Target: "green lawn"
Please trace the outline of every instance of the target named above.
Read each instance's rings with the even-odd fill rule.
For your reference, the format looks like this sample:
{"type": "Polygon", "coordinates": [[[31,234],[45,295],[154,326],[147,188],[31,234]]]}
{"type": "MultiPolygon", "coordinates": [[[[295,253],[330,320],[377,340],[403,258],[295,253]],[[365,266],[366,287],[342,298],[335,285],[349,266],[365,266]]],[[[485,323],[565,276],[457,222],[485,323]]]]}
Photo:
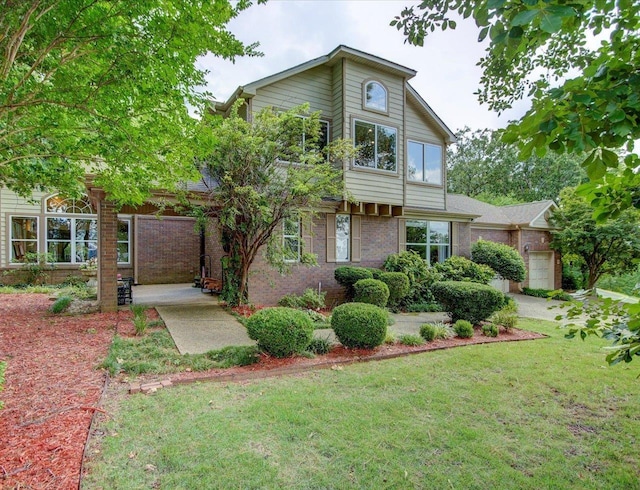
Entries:
{"type": "Polygon", "coordinates": [[[168,489],[287,488],[378,489],[382,488],[537,489],[640,488],[640,410],[640,363],[627,366],[605,367],[601,341],[567,341],[551,322],[521,321],[521,327],[548,333],[552,338],[533,341],[478,345],[300,375],[238,384],[201,383],[162,390],[152,396],[128,396],[107,405],[108,421],[100,428],[106,432],[99,454],[94,450],[82,488],[164,488],[168,489]]]}

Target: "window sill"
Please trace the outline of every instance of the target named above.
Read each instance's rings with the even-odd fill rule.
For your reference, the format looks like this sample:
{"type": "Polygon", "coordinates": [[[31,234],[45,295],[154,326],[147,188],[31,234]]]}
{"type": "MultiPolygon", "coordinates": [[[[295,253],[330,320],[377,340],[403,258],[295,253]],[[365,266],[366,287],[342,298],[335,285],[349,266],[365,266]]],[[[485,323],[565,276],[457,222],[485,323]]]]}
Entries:
{"type": "Polygon", "coordinates": [[[443,184],[442,183],[438,184],[425,182],[423,181],[413,180],[407,179],[407,184],[415,185],[419,186],[435,188],[440,188],[440,189],[444,188],[443,184]]]}

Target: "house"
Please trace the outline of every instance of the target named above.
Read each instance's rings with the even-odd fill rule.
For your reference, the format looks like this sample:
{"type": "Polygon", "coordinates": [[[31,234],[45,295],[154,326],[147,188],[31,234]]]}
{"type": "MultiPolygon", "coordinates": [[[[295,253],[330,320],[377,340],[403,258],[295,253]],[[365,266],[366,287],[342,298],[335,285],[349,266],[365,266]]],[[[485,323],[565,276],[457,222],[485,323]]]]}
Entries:
{"type": "MultiPolygon", "coordinates": [[[[347,264],[380,268],[387,255],[410,248],[432,264],[453,255],[469,256],[471,243],[480,237],[510,244],[523,254],[533,275],[525,284],[559,286],[559,261],[548,247],[549,238],[545,215],[552,203],[497,208],[464,197],[446,194],[445,148],[456,141],[453,133],[409,83],[416,74],[415,70],[349,47],[339,45],[333,52],[237,89],[227,101],[214,103],[211,110],[226,116],[235,100],[243,99],[241,114],[248,119],[267,105],[284,110],[308,102],[312,111],[320,111],[326,139],[350,138],[361,150],[357,157],[343,165],[344,182],[356,202],[326,201],[310,228],[287,222],[283,228],[283,238],[295,250],[301,243],[319,258],[317,268],[294,264],[300,255],[288,257],[293,263],[293,274],[281,275],[259,258],[253,266],[249,284],[251,302],[272,305],[286,293],[299,293],[308,288],[327,290],[329,298],[338,299],[342,292],[334,279],[334,268],[347,264]]],[[[80,264],[100,252],[102,274],[103,304],[115,301],[108,287],[117,273],[135,278],[135,283],[190,282],[199,272],[199,258],[203,252],[212,257],[211,275],[220,277],[221,249],[214,233],[204,240],[193,219],[164,210],[160,219],[162,193],[140,208],[115,209],[103,192],[88,185],[88,198],[71,200],[54,195],[36,195],[36,205],[20,198],[7,189],[0,189],[0,269],[13,269],[26,251],[52,252],[58,265],[53,278],[58,281],[77,270],[80,264]]]]}

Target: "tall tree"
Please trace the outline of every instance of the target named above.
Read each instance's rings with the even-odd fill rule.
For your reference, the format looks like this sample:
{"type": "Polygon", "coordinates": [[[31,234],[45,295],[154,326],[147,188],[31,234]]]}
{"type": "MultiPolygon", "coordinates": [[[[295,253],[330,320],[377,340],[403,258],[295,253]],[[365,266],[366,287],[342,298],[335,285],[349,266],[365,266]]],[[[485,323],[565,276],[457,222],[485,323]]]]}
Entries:
{"type": "Polygon", "coordinates": [[[584,174],[580,167],[580,157],[572,155],[560,155],[553,153],[540,157],[532,155],[525,160],[519,159],[517,146],[501,141],[501,131],[485,130],[473,131],[467,127],[456,134],[457,142],[455,146],[448,150],[447,159],[448,172],[447,177],[449,191],[483,199],[489,196],[497,197],[508,196],[512,201],[523,202],[557,198],[563,187],[579,185],[584,174]]]}
{"type": "Polygon", "coordinates": [[[83,185],[85,173],[94,174],[97,184],[105,188],[113,200],[139,204],[152,187],[172,188],[176,182],[190,178],[195,170],[192,161],[201,149],[192,143],[199,126],[188,114],[187,104],[201,109],[209,94],[197,90],[205,84],[204,71],[195,66],[196,58],[209,52],[227,58],[256,54],[254,45],[244,46],[225,27],[229,20],[252,3],[248,0],[232,3],[227,0],[143,0],[5,0],[0,4],[0,182],[25,196],[35,189],[55,189],[70,192],[77,191],[83,185]]]}
{"type": "MultiPolygon", "coordinates": [[[[214,130],[215,147],[207,158],[203,170],[212,182],[210,196],[210,216],[215,217],[227,256],[223,265],[225,281],[222,298],[232,305],[246,302],[249,296],[248,287],[249,269],[262,249],[269,263],[284,270],[283,225],[286,219],[294,219],[306,227],[323,198],[343,199],[342,167],[333,165],[329,158],[340,159],[352,154],[354,146],[345,140],[338,140],[325,147],[318,113],[310,113],[307,105],[296,107],[284,113],[267,107],[254,116],[251,124],[237,115],[240,104],[236,102],[229,118],[224,119],[214,130]]],[[[302,252],[301,262],[314,263],[315,259],[302,252]]]]}
{"type": "Polygon", "coordinates": [[[593,218],[593,210],[585,198],[577,194],[575,188],[567,188],[562,191],[558,209],[552,214],[551,221],[557,229],[552,231],[552,239],[550,246],[564,254],[572,254],[579,257],[587,289],[593,288],[600,277],[605,273],[614,274],[629,272],[635,270],[637,261],[640,257],[640,218],[637,210],[626,210],[616,217],[600,223],[593,218]]]}

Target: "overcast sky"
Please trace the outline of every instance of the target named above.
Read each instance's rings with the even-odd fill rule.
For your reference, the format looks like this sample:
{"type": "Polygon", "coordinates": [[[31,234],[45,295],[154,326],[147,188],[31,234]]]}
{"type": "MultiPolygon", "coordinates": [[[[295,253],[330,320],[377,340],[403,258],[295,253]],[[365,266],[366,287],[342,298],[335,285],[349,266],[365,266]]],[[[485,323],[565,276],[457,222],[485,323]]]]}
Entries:
{"type": "Polygon", "coordinates": [[[473,92],[477,89],[481,72],[476,65],[485,48],[477,42],[478,33],[473,20],[459,22],[456,31],[435,32],[427,41],[424,47],[415,47],[404,43],[403,34],[388,24],[406,6],[418,2],[410,0],[270,0],[264,5],[254,5],[229,24],[230,30],[245,43],[259,42],[263,57],[238,59],[235,64],[208,56],[201,60],[201,66],[209,71],[207,89],[220,101],[226,100],[237,87],[276,73],[330,52],[340,44],[355,48],[416,70],[418,74],[409,82],[454,132],[466,125],[475,129],[504,127],[508,120],[520,117],[527,108],[528,103],[523,103],[500,117],[479,104],[473,92]]]}

